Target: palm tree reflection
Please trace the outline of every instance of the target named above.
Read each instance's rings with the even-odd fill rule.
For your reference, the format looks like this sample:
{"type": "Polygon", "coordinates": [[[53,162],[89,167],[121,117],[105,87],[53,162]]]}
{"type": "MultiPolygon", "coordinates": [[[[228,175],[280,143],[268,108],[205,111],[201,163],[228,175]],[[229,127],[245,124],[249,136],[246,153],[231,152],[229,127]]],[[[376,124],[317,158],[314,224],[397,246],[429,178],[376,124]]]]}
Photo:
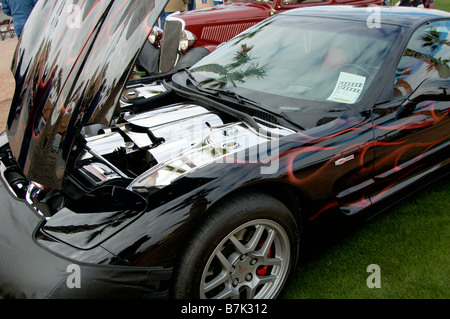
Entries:
{"type": "Polygon", "coordinates": [[[222,89],[230,85],[236,87],[238,82],[243,84],[247,78],[261,78],[266,76],[266,71],[267,65],[260,66],[258,62],[253,62],[254,59],[250,53],[253,47],[243,43],[237,51],[231,63],[223,65],[215,63],[197,66],[190,71],[195,72],[210,72],[216,74],[216,76],[208,78],[200,82],[201,85],[209,85],[209,87],[222,89]]]}
{"type": "MultiPolygon", "coordinates": [[[[428,66],[426,70],[427,74],[435,70],[438,72],[440,78],[446,78],[450,76],[450,69],[449,65],[450,59],[448,52],[450,49],[450,41],[447,40],[448,32],[439,32],[436,28],[432,28],[424,32],[426,33],[420,38],[422,50],[415,50],[408,47],[405,52],[404,56],[415,58],[415,63],[421,62],[425,62],[428,66]],[[439,54],[443,52],[445,54],[439,54]]],[[[405,74],[405,68],[400,68],[399,66],[397,74],[405,74]]]]}

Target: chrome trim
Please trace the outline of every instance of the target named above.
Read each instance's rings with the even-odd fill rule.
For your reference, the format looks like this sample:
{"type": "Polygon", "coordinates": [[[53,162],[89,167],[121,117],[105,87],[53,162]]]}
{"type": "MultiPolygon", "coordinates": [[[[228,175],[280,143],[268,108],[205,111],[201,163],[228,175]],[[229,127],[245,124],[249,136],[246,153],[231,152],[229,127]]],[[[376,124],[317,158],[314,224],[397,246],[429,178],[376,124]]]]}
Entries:
{"type": "Polygon", "coordinates": [[[91,149],[87,149],[88,153],[92,155],[94,157],[98,159],[104,164],[121,177],[126,179],[129,178],[127,175],[117,168],[102,156],[93,150],[91,149]]]}
{"type": "MultiPolygon", "coordinates": [[[[243,122],[238,122],[222,126],[219,128],[213,128],[210,133],[205,138],[188,148],[173,156],[164,162],[160,162],[137,178],[129,185],[128,189],[150,187],[154,186],[159,187],[168,185],[175,180],[198,169],[214,162],[221,163],[227,163],[231,161],[242,161],[247,159],[236,158],[236,154],[241,151],[275,139],[281,135],[277,134],[271,137],[256,132],[243,122]]],[[[257,160],[253,158],[248,158],[249,163],[257,160]]],[[[291,134],[287,129],[282,133],[291,134]]]]}
{"type": "Polygon", "coordinates": [[[227,42],[228,41],[235,36],[256,24],[256,22],[240,22],[242,23],[237,23],[222,25],[207,26],[202,29],[201,39],[205,41],[209,41],[219,43],[227,42]]]}
{"type": "MultiPolygon", "coordinates": [[[[125,119],[129,122],[150,129],[155,136],[164,138],[165,142],[160,145],[149,150],[149,152],[158,162],[166,160],[186,148],[196,143],[210,133],[211,129],[208,124],[214,128],[224,125],[219,116],[200,106],[193,104],[178,104],[173,106],[159,109],[141,114],[133,115],[125,119]]],[[[104,129],[104,134],[93,136],[87,138],[88,146],[96,151],[99,155],[109,154],[119,147],[126,147],[125,142],[120,134],[109,129],[104,129]]],[[[145,148],[152,144],[147,134],[133,132],[126,130],[126,125],[118,125],[117,128],[122,130],[138,147],[145,148]]],[[[82,159],[89,159],[91,154],[85,154],[82,159]]]]}
{"type": "MultiPolygon", "coordinates": [[[[125,118],[126,123],[133,124],[145,130],[132,131],[125,123],[117,125],[114,129],[104,129],[104,134],[93,136],[87,138],[87,148],[91,153],[85,153],[81,159],[89,166],[94,161],[92,151],[96,152],[96,156],[100,159],[104,155],[112,153],[119,147],[127,147],[124,137],[126,133],[126,140],[135,147],[146,150],[148,161],[155,164],[130,183],[129,188],[142,188],[167,185],[176,179],[197,169],[214,162],[221,163],[236,162],[243,162],[256,163],[262,155],[270,156],[265,152],[267,143],[278,146],[278,137],[291,135],[296,132],[281,126],[273,124],[255,117],[261,127],[261,131],[242,121],[225,124],[218,114],[197,104],[185,104],[181,103],[135,115],[125,118]],[[146,133],[149,129],[155,136],[164,139],[163,143],[154,145],[146,133]],[[253,148],[251,152],[243,159],[244,153],[237,153],[243,150],[253,148]]],[[[103,160],[99,160],[106,164],[111,169],[115,168],[103,160]]],[[[122,177],[123,173],[115,171],[122,177]]]]}
{"type": "Polygon", "coordinates": [[[173,13],[166,18],[164,29],[163,37],[161,41],[161,48],[159,68],[160,73],[166,73],[171,71],[177,63],[179,58],[179,49],[180,37],[181,33],[185,30],[185,21],[175,16],[179,13],[173,13]],[[177,22],[181,25],[174,26],[175,22],[177,22]]]}
{"type": "Polygon", "coordinates": [[[175,12],[167,16],[166,21],[177,21],[181,23],[182,27],[182,31],[184,31],[186,26],[186,24],[184,20],[176,16],[180,14],[179,10],[178,12],[175,12]]]}
{"type": "Polygon", "coordinates": [[[7,180],[5,176],[5,173],[7,169],[3,162],[1,160],[0,163],[0,173],[2,181],[8,191],[13,198],[20,200],[24,200],[39,218],[43,218],[47,221],[50,217],[46,216],[36,207],[36,203],[32,200],[31,195],[31,194],[35,189],[37,186],[36,187],[35,183],[31,182],[27,185],[26,190],[25,198],[19,198],[12,187],[10,185],[7,180]]]}
{"type": "MultiPolygon", "coordinates": [[[[269,122],[260,118],[254,117],[253,118],[265,131],[270,132],[275,135],[281,135],[283,136],[293,134],[297,132],[295,131],[287,128],[280,125],[269,122]],[[275,130],[278,130],[276,134],[275,130]]],[[[256,131],[256,130],[249,126],[249,128],[253,130],[255,133],[260,134],[260,133],[256,131]]]]}
{"type": "Polygon", "coordinates": [[[101,184],[109,180],[121,178],[121,176],[107,165],[103,163],[99,162],[93,162],[80,168],[80,172],[94,185],[101,184]]]}

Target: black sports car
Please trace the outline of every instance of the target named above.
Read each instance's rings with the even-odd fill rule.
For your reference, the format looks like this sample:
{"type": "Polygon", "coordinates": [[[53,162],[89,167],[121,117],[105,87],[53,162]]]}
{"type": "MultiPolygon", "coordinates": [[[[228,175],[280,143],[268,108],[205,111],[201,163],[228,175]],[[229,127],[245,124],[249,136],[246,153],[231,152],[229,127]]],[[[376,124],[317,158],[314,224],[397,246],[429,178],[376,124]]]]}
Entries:
{"type": "Polygon", "coordinates": [[[80,2],[76,10],[67,10],[72,1],[40,1],[36,6],[20,40],[12,66],[16,89],[5,131],[0,137],[0,292],[2,296],[36,298],[159,297],[182,298],[276,298],[295,269],[304,233],[314,225],[342,216],[349,221],[381,211],[395,199],[448,173],[450,141],[450,14],[441,11],[404,8],[315,7],[278,14],[245,31],[191,67],[165,76],[129,80],[141,48],[166,1],[93,0],[80,2]]]}

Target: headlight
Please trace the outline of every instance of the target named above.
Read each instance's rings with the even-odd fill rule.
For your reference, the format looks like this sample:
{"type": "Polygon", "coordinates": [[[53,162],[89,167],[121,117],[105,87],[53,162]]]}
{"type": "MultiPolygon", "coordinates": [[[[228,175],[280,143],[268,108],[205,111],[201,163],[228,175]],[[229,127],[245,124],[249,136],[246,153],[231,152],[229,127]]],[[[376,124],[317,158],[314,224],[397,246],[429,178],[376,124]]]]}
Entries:
{"type": "Polygon", "coordinates": [[[153,45],[155,46],[159,46],[163,35],[163,30],[160,28],[156,26],[154,26],[151,31],[148,37],[149,42],[153,45]]]}
{"type": "Polygon", "coordinates": [[[195,35],[191,32],[186,30],[183,30],[180,35],[179,50],[183,51],[187,51],[189,48],[193,46],[196,40],[196,39],[195,35]]]}

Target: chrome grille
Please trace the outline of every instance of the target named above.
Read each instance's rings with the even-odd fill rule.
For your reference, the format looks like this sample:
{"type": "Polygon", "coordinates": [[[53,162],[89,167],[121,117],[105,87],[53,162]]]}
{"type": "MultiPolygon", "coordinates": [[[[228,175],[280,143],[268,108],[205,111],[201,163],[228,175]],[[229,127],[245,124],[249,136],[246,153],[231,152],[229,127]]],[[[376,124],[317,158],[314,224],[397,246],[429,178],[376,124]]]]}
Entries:
{"type": "Polygon", "coordinates": [[[168,18],[165,22],[163,37],[161,44],[160,66],[159,64],[160,73],[166,73],[172,70],[176,63],[178,58],[178,48],[179,44],[180,34],[182,30],[182,22],[178,20],[172,20],[168,18]]]}
{"type": "Polygon", "coordinates": [[[228,41],[236,35],[247,29],[255,24],[255,22],[248,22],[246,23],[241,23],[224,25],[210,26],[203,28],[201,38],[204,41],[208,41],[215,42],[219,44],[228,41]]]}

